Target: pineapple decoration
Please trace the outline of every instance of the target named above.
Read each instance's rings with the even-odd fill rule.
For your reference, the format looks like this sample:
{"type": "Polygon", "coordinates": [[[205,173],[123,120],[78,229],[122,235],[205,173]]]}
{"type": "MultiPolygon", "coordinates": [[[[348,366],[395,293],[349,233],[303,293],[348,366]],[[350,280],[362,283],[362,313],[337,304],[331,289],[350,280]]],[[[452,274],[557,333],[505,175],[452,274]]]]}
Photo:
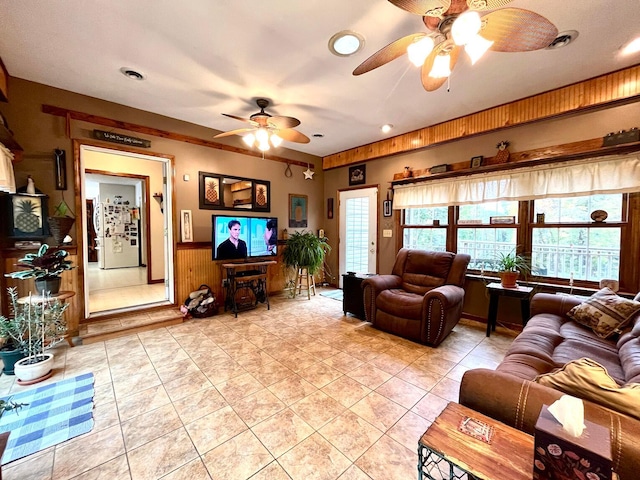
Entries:
{"type": "Polygon", "coordinates": [[[262,207],[266,206],[267,200],[265,192],[265,187],[262,185],[258,185],[257,188],[256,204],[261,207],[262,207]]]}
{"type": "Polygon", "coordinates": [[[508,162],[510,157],[510,153],[508,149],[510,142],[506,141],[501,141],[495,146],[499,150],[494,158],[494,162],[500,164],[508,162]]]}
{"type": "Polygon", "coordinates": [[[218,203],[219,197],[217,187],[218,187],[216,179],[209,179],[206,183],[206,187],[205,196],[206,200],[210,203],[218,203]]]}
{"type": "Polygon", "coordinates": [[[41,227],[40,217],[36,213],[38,206],[31,200],[20,200],[16,206],[17,213],[14,218],[14,224],[15,228],[25,233],[33,233],[38,231],[41,227]]]}

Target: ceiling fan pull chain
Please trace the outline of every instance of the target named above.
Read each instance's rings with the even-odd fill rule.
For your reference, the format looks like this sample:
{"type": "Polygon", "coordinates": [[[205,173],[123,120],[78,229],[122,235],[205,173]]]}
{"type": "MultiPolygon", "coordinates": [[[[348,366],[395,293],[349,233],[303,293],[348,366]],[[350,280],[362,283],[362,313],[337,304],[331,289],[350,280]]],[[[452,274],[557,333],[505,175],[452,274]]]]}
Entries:
{"type": "Polygon", "coordinates": [[[451,76],[447,77],[447,92],[450,92],[450,77],[451,76]]]}
{"type": "Polygon", "coordinates": [[[284,173],[287,178],[289,178],[293,176],[293,173],[290,167],[290,165],[288,162],[284,173]]]}

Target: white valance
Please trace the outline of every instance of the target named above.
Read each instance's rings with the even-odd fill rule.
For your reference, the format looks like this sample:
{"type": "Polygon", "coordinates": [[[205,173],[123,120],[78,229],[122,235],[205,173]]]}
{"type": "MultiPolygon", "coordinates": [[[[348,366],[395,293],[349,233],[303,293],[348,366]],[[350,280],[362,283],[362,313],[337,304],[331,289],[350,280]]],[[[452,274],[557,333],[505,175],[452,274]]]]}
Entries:
{"type": "Polygon", "coordinates": [[[0,144],[0,192],[16,193],[16,188],[15,179],[12,161],[14,157],[13,153],[6,148],[1,142],[0,144]]]}
{"type": "Polygon", "coordinates": [[[459,205],[501,200],[528,200],[540,198],[575,196],[603,193],[627,193],[640,191],[640,156],[636,153],[630,155],[596,158],[527,167],[505,171],[474,174],[466,176],[431,180],[409,185],[394,186],[393,209],[399,209],[414,207],[459,205]]]}

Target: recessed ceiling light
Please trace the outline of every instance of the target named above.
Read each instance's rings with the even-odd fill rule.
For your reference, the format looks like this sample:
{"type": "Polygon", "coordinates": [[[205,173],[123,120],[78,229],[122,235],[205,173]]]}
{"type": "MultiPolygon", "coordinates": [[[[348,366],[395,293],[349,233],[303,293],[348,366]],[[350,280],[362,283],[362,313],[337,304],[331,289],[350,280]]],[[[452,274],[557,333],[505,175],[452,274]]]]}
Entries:
{"type": "Polygon", "coordinates": [[[386,124],[380,127],[381,131],[386,134],[387,133],[388,133],[392,130],[393,126],[392,124],[386,124]]]}
{"type": "Polygon", "coordinates": [[[121,73],[127,77],[131,79],[141,81],[145,79],[145,75],[142,73],[131,68],[127,67],[122,67],[120,70],[121,73]]]}
{"type": "Polygon", "coordinates": [[[638,37],[633,40],[626,45],[621,49],[621,53],[624,55],[628,55],[640,52],[640,37],[638,37]]]}
{"type": "Polygon", "coordinates": [[[560,32],[557,36],[546,48],[551,50],[553,49],[557,49],[565,47],[575,40],[579,36],[579,32],[573,30],[568,31],[560,32]]]}
{"type": "Polygon", "coordinates": [[[328,46],[329,50],[335,55],[343,57],[350,56],[356,53],[362,49],[364,45],[364,38],[359,34],[355,32],[347,30],[345,30],[335,34],[330,38],[328,46]]]}

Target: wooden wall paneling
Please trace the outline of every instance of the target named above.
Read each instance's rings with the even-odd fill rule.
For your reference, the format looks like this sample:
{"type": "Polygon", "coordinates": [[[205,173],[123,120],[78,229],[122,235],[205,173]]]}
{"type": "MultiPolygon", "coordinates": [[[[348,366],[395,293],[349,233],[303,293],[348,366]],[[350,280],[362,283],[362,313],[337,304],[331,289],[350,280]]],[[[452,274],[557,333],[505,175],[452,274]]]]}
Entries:
{"type": "Polygon", "coordinates": [[[640,95],[640,65],[619,71],[610,73],[599,77],[519,100],[411,132],[370,144],[323,157],[323,169],[327,170],[381,157],[407,152],[461,138],[465,136],[486,133],[510,126],[522,125],[531,122],[578,112],[585,109],[601,108],[605,106],[631,100],[640,95]],[[424,141],[412,142],[416,135],[424,141]]]}

